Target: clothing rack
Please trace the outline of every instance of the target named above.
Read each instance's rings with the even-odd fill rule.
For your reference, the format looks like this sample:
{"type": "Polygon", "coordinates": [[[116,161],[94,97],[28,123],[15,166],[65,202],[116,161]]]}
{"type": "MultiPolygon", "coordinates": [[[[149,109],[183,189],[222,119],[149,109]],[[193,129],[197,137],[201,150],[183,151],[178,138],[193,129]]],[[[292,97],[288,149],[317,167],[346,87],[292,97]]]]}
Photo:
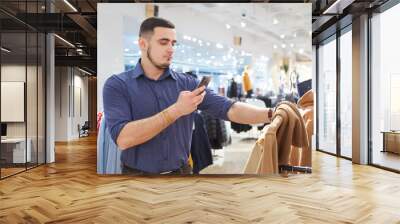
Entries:
{"type": "Polygon", "coordinates": [[[279,165],[279,172],[283,171],[298,172],[308,173],[312,173],[312,168],[310,167],[299,166],[283,165],[279,165]]]}

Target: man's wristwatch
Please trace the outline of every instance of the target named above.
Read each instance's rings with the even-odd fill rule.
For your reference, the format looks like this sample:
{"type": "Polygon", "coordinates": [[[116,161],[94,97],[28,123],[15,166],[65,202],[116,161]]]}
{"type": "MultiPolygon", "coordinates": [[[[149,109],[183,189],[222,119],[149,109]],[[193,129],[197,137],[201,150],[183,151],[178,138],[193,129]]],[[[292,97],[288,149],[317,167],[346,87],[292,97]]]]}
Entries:
{"type": "Polygon", "coordinates": [[[272,108],[269,108],[268,113],[268,117],[270,121],[271,122],[272,122],[273,110],[272,108]]]}

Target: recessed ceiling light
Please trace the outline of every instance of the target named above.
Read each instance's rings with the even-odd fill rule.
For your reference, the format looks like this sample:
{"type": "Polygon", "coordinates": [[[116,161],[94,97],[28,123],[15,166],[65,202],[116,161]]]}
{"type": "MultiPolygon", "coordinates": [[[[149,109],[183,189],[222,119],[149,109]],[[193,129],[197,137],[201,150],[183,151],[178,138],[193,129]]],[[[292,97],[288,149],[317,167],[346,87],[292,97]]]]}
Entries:
{"type": "Polygon", "coordinates": [[[299,53],[302,54],[304,53],[304,49],[302,47],[300,50],[299,48],[299,53]]]}
{"type": "Polygon", "coordinates": [[[210,43],[209,42],[205,43],[208,45],[206,46],[210,46],[210,43]]]}
{"type": "Polygon", "coordinates": [[[3,51],[7,53],[10,53],[12,51],[4,47],[1,47],[1,51],[3,51]]]}
{"type": "Polygon", "coordinates": [[[217,48],[222,49],[223,47],[223,45],[219,43],[217,43],[216,46],[217,48]]]}
{"type": "Polygon", "coordinates": [[[126,53],[127,52],[129,51],[129,48],[126,48],[124,49],[126,53]]]}
{"type": "Polygon", "coordinates": [[[293,42],[292,44],[291,42],[290,47],[293,48],[294,46],[293,42]]]}
{"type": "Polygon", "coordinates": [[[277,45],[273,45],[273,48],[276,49],[277,49],[277,45]]]}
{"type": "Polygon", "coordinates": [[[284,33],[283,35],[282,33],[280,36],[281,39],[284,39],[285,37],[284,33]]]}
{"type": "Polygon", "coordinates": [[[286,44],[282,44],[281,46],[282,48],[286,48],[286,44]]]}
{"type": "Polygon", "coordinates": [[[241,27],[246,27],[246,23],[244,22],[239,23],[241,24],[241,27]]]}
{"type": "Polygon", "coordinates": [[[273,20],[273,24],[275,25],[279,23],[279,22],[275,17],[273,20]]]}
{"type": "Polygon", "coordinates": [[[226,24],[226,28],[229,29],[232,27],[228,24],[226,24]]]}
{"type": "Polygon", "coordinates": [[[79,12],[78,11],[71,3],[66,0],[63,1],[75,12],[79,12]]]}

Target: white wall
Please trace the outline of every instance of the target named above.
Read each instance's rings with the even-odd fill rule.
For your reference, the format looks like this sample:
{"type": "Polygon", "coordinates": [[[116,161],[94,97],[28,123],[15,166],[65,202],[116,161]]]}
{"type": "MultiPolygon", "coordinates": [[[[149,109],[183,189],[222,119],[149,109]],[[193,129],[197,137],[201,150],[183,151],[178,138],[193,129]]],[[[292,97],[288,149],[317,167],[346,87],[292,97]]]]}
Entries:
{"type": "Polygon", "coordinates": [[[98,14],[97,21],[97,87],[98,85],[97,92],[98,100],[97,107],[97,111],[102,111],[103,109],[102,91],[105,80],[113,74],[117,74],[124,71],[123,39],[123,35],[124,29],[123,24],[123,16],[129,16],[134,17],[141,21],[145,16],[145,4],[123,4],[99,3],[97,5],[98,14]]]}
{"type": "Polygon", "coordinates": [[[88,119],[88,78],[75,68],[69,67],[56,67],[55,87],[55,127],[56,125],[55,141],[67,141],[78,138],[78,124],[83,125],[88,119]],[[79,113],[79,104],[82,106],[82,114],[79,113]],[[80,98],[81,102],[79,103],[79,94],[77,90],[80,90],[81,97],[80,98]]]}

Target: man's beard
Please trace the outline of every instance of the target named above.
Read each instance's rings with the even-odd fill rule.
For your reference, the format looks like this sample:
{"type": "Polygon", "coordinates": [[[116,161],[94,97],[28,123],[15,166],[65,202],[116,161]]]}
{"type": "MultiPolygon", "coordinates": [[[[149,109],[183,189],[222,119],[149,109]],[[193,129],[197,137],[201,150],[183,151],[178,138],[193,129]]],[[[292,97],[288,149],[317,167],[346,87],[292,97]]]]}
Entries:
{"type": "Polygon", "coordinates": [[[159,69],[165,69],[169,67],[170,63],[160,64],[156,63],[151,56],[150,51],[151,51],[151,47],[150,45],[147,51],[147,56],[149,60],[153,65],[159,69]]]}

